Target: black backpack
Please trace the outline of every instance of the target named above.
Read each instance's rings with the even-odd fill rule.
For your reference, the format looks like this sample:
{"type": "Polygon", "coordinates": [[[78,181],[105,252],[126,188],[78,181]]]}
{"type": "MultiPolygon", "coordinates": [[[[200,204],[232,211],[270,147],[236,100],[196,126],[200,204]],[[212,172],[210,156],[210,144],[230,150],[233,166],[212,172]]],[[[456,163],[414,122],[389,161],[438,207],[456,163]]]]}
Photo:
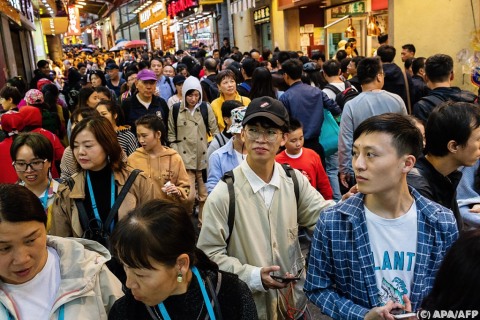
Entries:
{"type": "Polygon", "coordinates": [[[216,99],[220,96],[220,93],[217,84],[212,81],[206,77],[201,81],[208,84],[209,96],[211,97],[211,101],[210,102],[216,99]]]}
{"type": "MultiPolygon", "coordinates": [[[[172,114],[174,122],[175,130],[175,141],[170,142],[173,143],[178,142],[178,137],[177,139],[178,134],[177,121],[180,108],[181,102],[177,102],[179,103],[175,103],[172,107],[172,114]]],[[[211,133],[209,126],[208,119],[208,107],[206,102],[201,102],[200,107],[199,105],[200,110],[206,129],[208,135],[212,134],[211,133]]]]}
{"type": "Polygon", "coordinates": [[[344,82],[345,86],[345,90],[342,91],[335,86],[331,84],[328,84],[324,87],[332,90],[335,94],[336,96],[335,101],[339,107],[343,110],[344,106],[346,103],[354,98],[359,95],[359,92],[353,87],[349,81],[344,82]]]}
{"type": "MultiPolygon", "coordinates": [[[[93,240],[101,244],[109,250],[110,250],[110,232],[109,227],[112,223],[118,214],[118,211],[124,199],[134,182],[139,173],[143,171],[137,169],[132,170],[123,187],[116,199],[106,219],[105,224],[95,218],[90,217],[87,213],[82,199],[75,199],[75,203],[78,211],[79,218],[82,228],[84,231],[82,238],[93,240]]],[[[71,177],[65,181],[71,192],[75,183],[71,177]]]]}
{"type": "MultiPolygon", "coordinates": [[[[234,181],[234,177],[233,170],[232,170],[225,173],[222,179],[227,185],[229,196],[229,204],[228,221],[229,233],[226,243],[228,247],[228,245],[233,231],[235,218],[235,200],[234,181]]],[[[298,181],[293,168],[287,164],[281,164],[287,175],[289,177],[292,179],[294,186],[294,191],[296,200],[298,206],[299,194],[299,186],[298,181]]]]}

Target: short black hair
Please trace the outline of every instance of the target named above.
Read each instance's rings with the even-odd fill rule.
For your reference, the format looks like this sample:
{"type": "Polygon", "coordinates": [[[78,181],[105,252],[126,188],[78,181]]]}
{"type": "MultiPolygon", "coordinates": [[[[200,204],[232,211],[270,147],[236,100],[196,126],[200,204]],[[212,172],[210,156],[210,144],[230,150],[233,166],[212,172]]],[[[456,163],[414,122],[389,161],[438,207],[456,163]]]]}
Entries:
{"type": "Polygon", "coordinates": [[[385,44],[388,40],[388,34],[382,34],[378,36],[378,41],[380,45],[385,44]]]}
{"type": "Polygon", "coordinates": [[[460,146],[465,146],[470,138],[472,131],[480,126],[480,110],[477,105],[465,102],[446,101],[439,104],[432,112],[428,118],[425,130],[426,145],[425,149],[426,153],[441,157],[449,154],[448,145],[449,141],[454,140],[460,146]]]}
{"type": "Polygon", "coordinates": [[[303,125],[298,119],[294,118],[290,118],[289,121],[289,132],[292,132],[298,129],[303,129],[303,125]]]}
{"type": "Polygon", "coordinates": [[[414,75],[419,74],[417,73],[421,70],[419,69],[425,68],[425,64],[426,58],[424,57],[423,57],[414,58],[414,59],[412,63],[412,71],[414,75]]]}
{"type": "Polygon", "coordinates": [[[301,79],[302,74],[303,70],[303,66],[302,62],[298,59],[294,59],[292,58],[282,63],[282,69],[292,80],[296,80],[301,79]]]}
{"type": "Polygon", "coordinates": [[[230,118],[231,116],[231,111],[237,108],[243,107],[243,105],[240,101],[234,100],[228,100],[224,101],[221,107],[222,116],[223,118],[225,117],[230,118]]]}
{"type": "Polygon", "coordinates": [[[373,82],[378,74],[383,71],[381,60],[375,57],[367,58],[360,61],[357,68],[357,76],[359,80],[360,84],[367,84],[373,82]]]}
{"type": "Polygon", "coordinates": [[[22,99],[23,98],[19,90],[15,87],[7,85],[0,90],[0,97],[6,99],[4,100],[12,99],[13,104],[18,105],[19,103],[22,99]]]}
{"type": "Polygon", "coordinates": [[[341,71],[341,66],[340,62],[334,59],[330,59],[324,63],[322,68],[324,73],[328,76],[331,77],[340,75],[339,74],[340,69],[341,71]]]}
{"type": "Polygon", "coordinates": [[[414,59],[415,58],[407,58],[404,63],[404,68],[406,69],[410,69],[413,63],[414,59]]]}
{"type": "Polygon", "coordinates": [[[254,59],[250,58],[246,58],[242,63],[242,68],[248,77],[252,77],[254,71],[258,66],[259,68],[259,62],[254,59]]]}
{"type": "Polygon", "coordinates": [[[351,60],[351,58],[346,58],[344,59],[340,62],[341,70],[342,73],[346,73],[347,72],[347,68],[351,60]]]}
{"type": "Polygon", "coordinates": [[[49,62],[46,60],[39,60],[37,63],[37,67],[39,68],[43,68],[47,66],[48,64],[49,66],[49,62]]]}
{"type": "Polygon", "coordinates": [[[279,51],[277,55],[277,61],[281,64],[282,64],[286,61],[291,58],[289,52],[287,51],[279,51]]]}
{"type": "Polygon", "coordinates": [[[393,145],[397,153],[398,157],[405,155],[412,155],[416,158],[421,156],[423,148],[423,138],[419,129],[415,126],[414,122],[404,115],[396,113],[384,113],[384,114],[373,116],[363,121],[355,130],[353,136],[353,141],[356,141],[362,134],[379,133],[385,133],[391,136],[393,145]]]}
{"type": "Polygon", "coordinates": [[[377,56],[379,56],[382,62],[387,63],[391,63],[394,59],[396,54],[396,50],[395,47],[388,45],[381,45],[377,50],[377,56]]]}
{"type": "Polygon", "coordinates": [[[325,54],[322,52],[316,52],[318,53],[314,53],[311,57],[312,60],[322,60],[324,63],[326,59],[325,57],[325,54]]]}
{"type": "Polygon", "coordinates": [[[31,148],[34,155],[35,156],[42,160],[46,159],[53,164],[53,147],[51,142],[44,136],[38,133],[28,132],[26,133],[21,133],[16,136],[10,148],[10,155],[12,160],[15,161],[17,156],[18,149],[23,146],[27,146],[31,148]]]}
{"type": "Polygon", "coordinates": [[[436,83],[441,82],[448,81],[453,71],[453,59],[449,56],[445,54],[436,54],[426,59],[425,64],[425,69],[426,75],[431,82],[436,83]]]}
{"type": "Polygon", "coordinates": [[[366,58],[363,56],[356,56],[352,58],[351,61],[352,62],[354,63],[356,68],[358,68],[358,63],[362,60],[366,58]]]}
{"type": "Polygon", "coordinates": [[[416,49],[414,45],[412,44],[406,44],[402,46],[402,49],[405,49],[411,52],[415,53],[416,51],[416,49]]]}
{"type": "Polygon", "coordinates": [[[217,71],[218,61],[213,58],[208,58],[204,60],[204,65],[207,71],[211,72],[215,72],[217,71]]]}
{"type": "Polygon", "coordinates": [[[15,223],[20,222],[38,221],[46,226],[47,222],[47,216],[40,200],[35,194],[26,187],[16,184],[0,184],[0,223],[5,222],[11,222],[15,223]]]}
{"type": "Polygon", "coordinates": [[[348,56],[347,52],[344,50],[338,50],[335,56],[336,59],[341,62],[343,60],[348,56]]]}

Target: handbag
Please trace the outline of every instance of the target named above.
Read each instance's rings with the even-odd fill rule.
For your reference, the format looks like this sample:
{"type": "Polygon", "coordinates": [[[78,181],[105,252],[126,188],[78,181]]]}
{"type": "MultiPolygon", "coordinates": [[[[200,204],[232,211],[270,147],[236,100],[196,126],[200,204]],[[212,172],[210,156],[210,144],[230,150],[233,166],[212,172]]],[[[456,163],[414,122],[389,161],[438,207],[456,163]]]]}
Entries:
{"type": "Polygon", "coordinates": [[[338,143],[339,127],[334,117],[329,111],[324,109],[324,119],[321,130],[321,134],[319,140],[320,143],[324,149],[325,155],[326,157],[330,156],[334,154],[338,151],[338,143]]]}

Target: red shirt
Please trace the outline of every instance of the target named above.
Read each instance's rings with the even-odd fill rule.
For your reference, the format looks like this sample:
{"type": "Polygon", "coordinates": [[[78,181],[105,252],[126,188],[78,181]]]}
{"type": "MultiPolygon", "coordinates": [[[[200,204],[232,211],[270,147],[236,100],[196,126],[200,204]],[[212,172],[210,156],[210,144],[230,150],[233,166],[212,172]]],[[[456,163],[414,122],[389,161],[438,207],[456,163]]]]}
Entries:
{"type": "Polygon", "coordinates": [[[323,197],[327,200],[333,199],[333,192],[327,175],[324,169],[319,156],[316,152],[311,149],[304,147],[301,157],[296,158],[292,158],[287,155],[285,151],[283,151],[276,156],[276,161],[280,163],[287,163],[293,168],[298,170],[305,175],[313,187],[321,193],[323,197]]]}

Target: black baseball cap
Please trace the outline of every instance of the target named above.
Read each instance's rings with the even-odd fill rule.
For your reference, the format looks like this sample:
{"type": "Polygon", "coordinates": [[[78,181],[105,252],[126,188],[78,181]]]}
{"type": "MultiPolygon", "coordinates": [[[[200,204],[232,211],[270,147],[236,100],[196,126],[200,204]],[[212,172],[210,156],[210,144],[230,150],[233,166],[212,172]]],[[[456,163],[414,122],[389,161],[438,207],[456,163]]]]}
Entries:
{"type": "Polygon", "coordinates": [[[269,96],[265,96],[253,99],[247,108],[242,124],[244,126],[251,120],[255,118],[261,117],[266,118],[270,120],[280,127],[288,125],[289,121],[289,116],[287,111],[282,102],[269,96]]]}

